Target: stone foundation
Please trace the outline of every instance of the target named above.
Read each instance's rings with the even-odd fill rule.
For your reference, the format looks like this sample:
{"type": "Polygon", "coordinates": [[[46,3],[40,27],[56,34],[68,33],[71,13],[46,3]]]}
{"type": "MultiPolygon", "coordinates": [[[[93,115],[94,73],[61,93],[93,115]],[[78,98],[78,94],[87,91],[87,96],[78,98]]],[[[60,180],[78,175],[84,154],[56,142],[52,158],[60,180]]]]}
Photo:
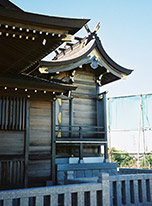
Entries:
{"type": "Polygon", "coordinates": [[[76,178],[87,178],[98,177],[99,174],[104,173],[108,173],[111,177],[111,175],[115,175],[119,174],[117,172],[118,164],[116,163],[75,163],[71,164],[67,163],[69,164],[57,164],[57,180],[58,184],[65,184],[66,175],[68,171],[73,171],[73,177],[76,178]]]}

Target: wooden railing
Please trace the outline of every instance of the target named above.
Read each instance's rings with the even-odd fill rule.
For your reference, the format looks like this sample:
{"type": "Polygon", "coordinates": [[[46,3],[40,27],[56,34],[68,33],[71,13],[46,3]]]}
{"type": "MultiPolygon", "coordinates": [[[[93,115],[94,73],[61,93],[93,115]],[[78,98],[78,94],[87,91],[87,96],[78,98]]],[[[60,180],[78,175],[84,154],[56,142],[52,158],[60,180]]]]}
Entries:
{"type": "Polygon", "coordinates": [[[3,187],[7,188],[7,186],[15,187],[22,186],[24,183],[24,161],[23,159],[17,160],[13,159],[15,160],[0,160],[0,188],[4,188],[3,187]]]}
{"type": "MultiPolygon", "coordinates": [[[[77,144],[79,147],[79,158],[80,162],[83,161],[84,154],[83,153],[83,145],[88,144],[95,144],[99,146],[103,145],[104,147],[104,158],[105,160],[108,159],[107,139],[107,136],[105,131],[103,127],[93,126],[87,125],[89,126],[79,126],[73,125],[75,126],[60,125],[56,125],[56,131],[55,129],[56,137],[56,143],[59,144],[66,144],[70,145],[70,146],[74,144],[75,145],[77,144]]],[[[98,152],[98,156],[99,155],[101,151],[99,150],[102,148],[98,147],[99,148],[98,152]]]]}
{"type": "Polygon", "coordinates": [[[105,132],[103,127],[93,126],[77,126],[61,125],[56,125],[56,131],[55,129],[56,135],[56,137],[62,137],[62,139],[67,140],[70,138],[73,140],[90,140],[90,139],[99,141],[100,140],[104,140],[104,136],[105,132]]]}

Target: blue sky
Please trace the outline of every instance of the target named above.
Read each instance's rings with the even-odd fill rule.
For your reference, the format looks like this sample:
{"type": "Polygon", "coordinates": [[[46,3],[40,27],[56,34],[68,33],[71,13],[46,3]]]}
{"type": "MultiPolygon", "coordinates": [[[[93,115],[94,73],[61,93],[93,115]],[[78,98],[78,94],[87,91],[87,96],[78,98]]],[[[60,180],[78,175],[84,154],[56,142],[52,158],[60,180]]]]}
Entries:
{"type": "MultiPolygon", "coordinates": [[[[82,18],[82,17],[91,19],[89,23],[90,30],[93,30],[99,20],[101,23],[101,27],[98,34],[106,51],[113,60],[119,64],[127,68],[134,69],[134,71],[126,80],[122,80],[115,82],[103,87],[102,91],[107,90],[109,96],[115,96],[124,95],[152,93],[152,23],[152,0],[82,0],[78,0],[74,1],[70,0],[25,0],[12,0],[13,4],[14,3],[26,11],[31,12],[54,16],[82,18]]],[[[83,36],[87,34],[84,28],[83,30],[76,35],[83,36]]]]}

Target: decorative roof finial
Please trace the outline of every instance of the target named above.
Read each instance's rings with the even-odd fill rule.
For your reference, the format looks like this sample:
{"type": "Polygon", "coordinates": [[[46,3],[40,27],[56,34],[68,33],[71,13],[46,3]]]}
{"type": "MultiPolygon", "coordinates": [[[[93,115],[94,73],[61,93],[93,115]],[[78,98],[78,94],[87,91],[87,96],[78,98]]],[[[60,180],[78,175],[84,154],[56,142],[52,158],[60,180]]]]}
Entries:
{"type": "Polygon", "coordinates": [[[91,32],[87,24],[84,25],[84,26],[87,32],[90,33],[91,33],[91,32]]]}
{"type": "Polygon", "coordinates": [[[93,33],[95,33],[99,30],[100,26],[100,22],[98,22],[97,26],[95,28],[93,33]]]}
{"type": "Polygon", "coordinates": [[[84,26],[87,32],[90,33],[94,33],[94,34],[99,30],[100,26],[100,22],[99,21],[93,32],[90,31],[88,24],[85,24],[84,26]]]}

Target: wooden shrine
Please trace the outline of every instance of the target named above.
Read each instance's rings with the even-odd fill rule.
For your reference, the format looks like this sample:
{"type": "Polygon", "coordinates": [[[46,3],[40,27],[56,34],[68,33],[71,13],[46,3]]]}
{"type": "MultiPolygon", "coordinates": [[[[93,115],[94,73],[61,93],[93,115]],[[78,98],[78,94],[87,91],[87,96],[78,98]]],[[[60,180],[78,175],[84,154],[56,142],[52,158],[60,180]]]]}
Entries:
{"type": "Polygon", "coordinates": [[[103,48],[100,40],[95,31],[89,33],[87,37],[83,38],[75,37],[76,44],[71,43],[74,34],[84,26],[89,21],[86,19],[76,19],[52,17],[25,12],[7,0],[0,0],[0,105],[0,189],[30,187],[46,185],[47,180],[51,180],[55,185],[56,177],[56,164],[58,159],[76,157],[79,163],[83,162],[84,157],[98,157],[103,155],[105,163],[108,159],[107,144],[106,115],[106,93],[100,93],[101,86],[122,78],[130,74],[133,71],[124,68],[115,63],[106,53],[103,48]],[[52,51],[56,51],[56,55],[51,62],[42,61],[43,58],[52,51]],[[66,42],[65,48],[58,47],[64,42],[66,42]],[[104,148],[102,155],[101,146],[104,148]]]}

